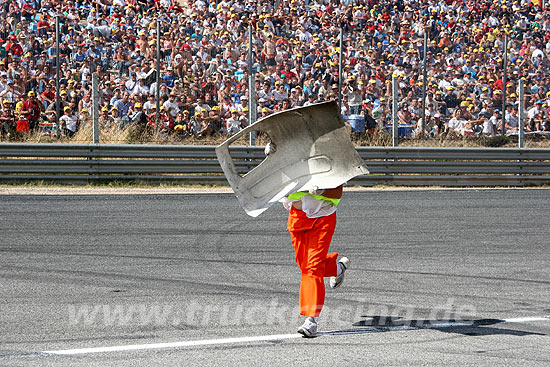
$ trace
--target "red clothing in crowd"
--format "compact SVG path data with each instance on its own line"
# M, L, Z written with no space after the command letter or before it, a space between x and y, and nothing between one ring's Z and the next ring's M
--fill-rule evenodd
M41 98L42 103L43 102L47 99L50 101L54 101L52 100L56 97L55 92L49 89L46 89L45 91L40 94Z
M28 119L29 121L33 122L37 121L40 117L41 111L42 110L41 106L42 106L38 100L33 100L29 99L24 101L22 106L22 110L31 111L28 113L24 114L24 117Z
M23 54L23 50L21 46L18 43L14 42L10 42L6 45L5 49L7 53L8 52L11 51L14 55L19 56L20 56Z

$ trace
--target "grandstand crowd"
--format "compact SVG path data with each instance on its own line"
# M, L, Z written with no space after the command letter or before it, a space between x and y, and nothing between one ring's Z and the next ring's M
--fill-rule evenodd
M164 134L205 136L234 133L248 125L248 25L252 23L255 84L258 119L281 110L339 98L339 31L343 29L342 112L346 120L362 116L368 134L387 128L391 121L391 81L394 74L399 80L399 124L410 127L413 133L420 134L423 44L424 31L428 33L426 103L426 133L433 136L497 134L502 127L504 34L509 38L505 129L512 134L518 129L518 80L525 81L527 116L524 129L529 132L549 132L550 80L550 7L528 0L442 0L438 1L374 0L281 0L277 1L223 0L209 2L205 0L78 0L3 0L0 7L0 135L4 138L33 130L71 136L90 119L92 73L99 76L99 119L102 129L125 129L131 126ZM55 16L60 21L60 80L56 89ZM160 18L160 88L156 84L157 45L156 22ZM160 92L160 105L156 105L157 88ZM59 93L60 105L55 104Z

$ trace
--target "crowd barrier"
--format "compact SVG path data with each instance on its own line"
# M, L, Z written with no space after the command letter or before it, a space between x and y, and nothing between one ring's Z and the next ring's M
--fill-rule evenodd
M0 183L45 182L67 184L82 184L119 181L135 181L151 183L170 182L225 185L227 182L217 161L214 146L166 145L59 144L0 143ZM550 183L550 149L520 148L442 148L400 147L357 147L358 151L371 173L351 180L350 185L370 186L379 185L434 186L530 186ZM264 159L263 147L235 146L230 148L231 155L240 174L246 174Z

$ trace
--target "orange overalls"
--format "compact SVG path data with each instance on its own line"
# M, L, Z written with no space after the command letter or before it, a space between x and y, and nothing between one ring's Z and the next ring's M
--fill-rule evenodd
M334 252L329 254L328 251L335 229L336 223L336 213L327 216L315 218L308 218L303 211L292 207L289 213L288 224L287 228L290 233L292 242L296 255L296 261L301 271L301 280L299 302L300 314L309 317L318 317L324 304L325 292L324 277L331 277L337 275L337 259L338 253Z

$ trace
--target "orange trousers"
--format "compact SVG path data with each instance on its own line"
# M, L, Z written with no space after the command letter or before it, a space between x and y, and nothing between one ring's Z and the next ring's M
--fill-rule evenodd
M328 253L329 248L336 224L336 213L323 217L311 219L306 216L304 212L293 207L289 212L288 227L296 256L296 261L301 271L301 280L299 302L300 314L309 317L318 317L324 304L325 292L324 277L331 277L337 275L337 260L338 252Z

